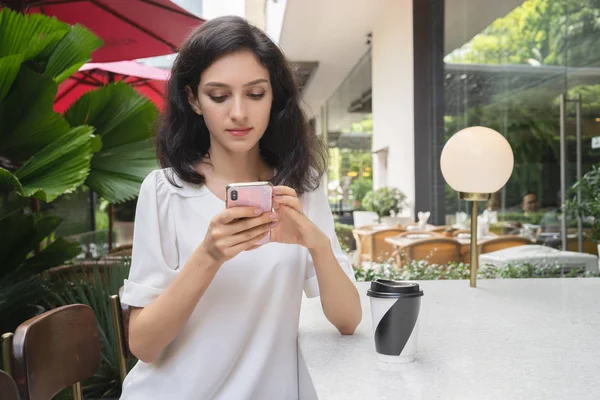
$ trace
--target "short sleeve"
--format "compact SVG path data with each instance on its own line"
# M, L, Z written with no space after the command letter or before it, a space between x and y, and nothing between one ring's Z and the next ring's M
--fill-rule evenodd
M145 307L155 300L175 278L178 265L178 258L175 223L169 210L170 208L171 194L161 171L155 171L146 177L141 186L135 216L131 266L128 279L125 280L121 302L136 307Z
M335 230L333 216L329 204L324 186L323 184L319 188L312 192L308 193L305 199L305 212L309 219L314 223L329 237L333 252L340 265L348 277L354 282L355 280L353 268L346 253L341 248ZM307 261L304 286L304 292L308 298L319 296L319 287L313 261L309 251L307 254Z

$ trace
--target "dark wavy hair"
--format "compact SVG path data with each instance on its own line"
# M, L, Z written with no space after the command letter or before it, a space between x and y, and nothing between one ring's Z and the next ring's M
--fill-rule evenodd
M156 142L158 160L163 168L170 167L181 180L195 184L204 184L205 178L195 170L194 165L203 158L209 156L210 136L203 117L195 113L188 102L186 87L190 87L196 97L201 74L220 57L239 51L248 50L253 52L261 63L269 72L273 95L269 124L259 143L260 152L265 162L277 171L271 182L275 185L286 185L296 190L299 195L317 188L327 165L327 160L324 146L311 129L299 103L299 91L290 66L280 49L260 30L239 17L228 16L213 19L203 24L189 36L182 46L172 68L166 95L166 110L159 127ZM171 184L177 185L170 176Z

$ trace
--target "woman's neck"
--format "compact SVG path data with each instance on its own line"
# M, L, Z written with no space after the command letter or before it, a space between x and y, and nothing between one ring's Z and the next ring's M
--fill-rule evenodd
M209 153L210 157L205 162L201 162L198 167L200 173L205 176L207 183L211 181L228 182L243 182L264 181L272 178L272 168L263 160L257 147L245 153L233 153L221 148L217 146L211 146Z

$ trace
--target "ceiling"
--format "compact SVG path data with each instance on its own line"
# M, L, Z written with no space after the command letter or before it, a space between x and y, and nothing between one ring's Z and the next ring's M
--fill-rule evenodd
M318 66L303 92L309 113L315 114L339 86L360 58L369 48L367 35L372 31L380 11L384 9L387 2L401 0L353 0L351 8L347 0L287 0L285 14L279 44L288 58L296 62L301 61L318 62ZM446 0L445 15L445 48L447 53L463 45L499 16L505 15L518 5L522 4L523 0Z

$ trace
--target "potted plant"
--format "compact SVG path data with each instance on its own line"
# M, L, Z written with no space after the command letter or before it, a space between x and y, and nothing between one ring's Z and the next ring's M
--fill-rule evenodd
M392 226L396 223L396 216L401 213L406 205L406 195L397 188L389 187L382 187L366 194L362 202L364 208L369 211L375 212L379 218L379 220L383 225Z
M566 215L573 217L580 217L585 221L589 221L591 225L591 239L597 242L598 246L598 252L600 255L600 164L597 164L577 182L570 188L566 202L563 206L563 210ZM579 188L581 191L581 202L577 201Z
M353 210L360 211L362 207L362 201L368 192L372 191L373 183L371 179L359 178L354 180L350 186L352 196L352 200Z

